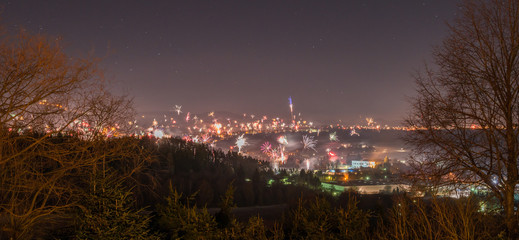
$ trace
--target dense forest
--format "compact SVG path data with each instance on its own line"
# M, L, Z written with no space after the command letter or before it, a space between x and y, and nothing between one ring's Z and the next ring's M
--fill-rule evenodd
M41 178L52 179L55 189L39 196L32 196L31 202L19 201L13 211L26 212L25 216L3 211L1 237L7 239L49 238L58 239L316 239L437 239L449 238L470 239L500 239L504 229L500 224L502 218L498 212L481 211L481 195L458 199L442 198L416 198L403 193L364 195L351 191L335 197L320 188L319 179L310 171L292 171L271 169L268 164L233 152L226 153L208 146L173 138L163 139L123 137L97 140L93 143L74 136L57 135L45 139L43 154L53 148L52 152L57 153L66 148L70 159L88 155L88 159L95 159L93 163L76 166L67 173L60 164L66 164L66 159L56 160L56 156L35 154L30 166L46 176ZM28 184L32 178L14 173L15 178L3 178L2 203L5 210L12 197L21 200L30 195L40 194L18 191L21 187L36 188L40 191L52 190L48 187L21 186L21 180ZM33 143L25 137L10 150L22 149ZM18 133L10 135L14 138L21 137Z

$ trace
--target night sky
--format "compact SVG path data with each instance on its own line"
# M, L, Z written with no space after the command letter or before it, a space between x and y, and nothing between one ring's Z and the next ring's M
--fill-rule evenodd
M22 26L31 32L62 36L68 53L74 56L84 56L94 50L95 55L104 59L101 65L115 92L132 95L138 112L169 111L176 105L183 105L182 110L197 113L213 111L223 111L285 117L288 113L288 97L292 96L295 112L301 112L304 118L315 121L324 120L342 120L346 122L359 122L366 117L374 117L378 123L400 123L408 111L407 97L414 94L413 72L423 68L425 62L430 62L433 47L441 43L447 32L446 22L455 19L459 0L440 0L420 1L416 0L272 1L64 1L14 1L0 1L3 11L0 15L5 29L15 32Z

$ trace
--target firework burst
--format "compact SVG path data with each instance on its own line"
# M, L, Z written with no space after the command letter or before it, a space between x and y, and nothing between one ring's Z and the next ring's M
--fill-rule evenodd
M243 134L237 138L236 143L237 148L238 147L240 153L242 148L242 147L247 146L245 145L249 145L248 144L246 140L246 137L245 139Z
M355 136L353 135L359 136L361 135L357 133L355 129L352 129L350 133L350 136Z
M201 136L201 139L203 143L208 143L211 139L211 137L207 134L205 134Z
M270 154L272 150L272 144L271 146L270 142L266 141L268 142L266 142L262 145L260 149L263 153L268 154Z
M330 141L335 141L335 142L339 141L338 136L337 138L337 133L335 132L333 132L329 134L329 137Z
M373 118L367 117L369 118L366 118L367 125L370 126L374 124L374 122Z
M303 138L302 142L303 144L303 148L306 149L311 149L317 152L315 148L317 143L313 136L303 135L302 138Z
M278 138L277 140L279 144L284 145L288 145L288 141L286 136L284 135L283 135L279 137Z
M175 105L175 110L173 111L177 112L177 113L179 116L182 111L181 110L182 106L181 105L179 106L180 105Z

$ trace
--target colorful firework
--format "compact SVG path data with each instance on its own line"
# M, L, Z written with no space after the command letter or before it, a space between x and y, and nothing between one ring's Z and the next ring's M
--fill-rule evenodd
M279 147L277 148L273 148L271 152L270 157L272 162L282 162L282 158L284 158L284 154L281 148Z
M331 162L335 162L338 158L337 154L331 151L329 151L328 154L329 155L329 159Z
M293 114L293 105L291 97L291 95L288 100L289 100L289 105L290 109L291 119L292 123L295 123L295 118Z
M184 135L182 138L182 140L187 141L185 142L189 142L192 141L191 137L188 135Z
M373 118L366 118L367 124L369 126L373 125L374 123L374 122Z
M263 153L267 154L271 153L272 149L272 147L269 141L265 142L261 147L262 148L260 148Z
M281 163L281 164L285 162L286 158L283 147L281 146L277 147L279 148L271 148L270 157L271 157L271 161L277 163Z
M276 148L271 148L270 156L272 160L276 160L277 158L278 153L278 149Z
M303 148L306 149L311 149L317 152L315 148L317 143L313 136L303 135L302 138L303 138L302 142L303 144Z
M288 141L286 136L285 135L281 135L283 136L278 137L277 141L282 145L288 145Z
M202 142L205 143L209 142L211 139L211 137L209 135L205 134L201 136Z
M217 134L221 134L221 130L222 126L220 123L216 122L215 122L212 127L213 127L213 128Z

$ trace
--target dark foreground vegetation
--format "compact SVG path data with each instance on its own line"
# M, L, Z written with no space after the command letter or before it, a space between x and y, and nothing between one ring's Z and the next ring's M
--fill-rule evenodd
M337 197L322 191L311 172L300 172L291 185L282 182L288 173L274 173L265 163L231 152L225 153L207 146L177 139L139 139L128 137L87 141L75 136L56 135L41 141L31 154L33 161L25 162L27 170L17 172L16 162L3 162L0 239L255 239L500 239L505 235L500 212L481 211L482 198L475 196L460 199L440 198L415 198L405 194L361 195L355 192L345 192ZM24 139L9 148L3 148L2 153L12 155L32 144L29 136L9 134L10 138ZM248 209L267 205L263 211L248 213ZM80 156L85 158L84 164L73 165L81 160ZM39 153L55 153L52 155L40 155Z

